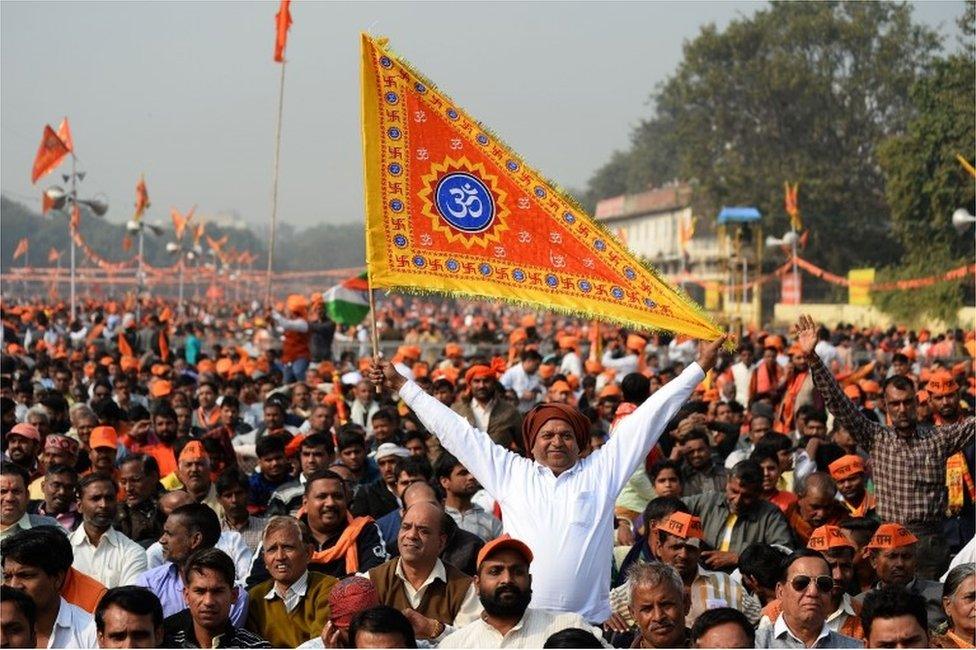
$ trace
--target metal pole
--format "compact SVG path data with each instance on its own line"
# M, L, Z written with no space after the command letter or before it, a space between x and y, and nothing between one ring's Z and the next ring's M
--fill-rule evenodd
M278 110L275 143L275 150L273 171L272 204L266 285L266 293L265 300L266 306L270 307L272 303L272 276L276 237L276 223L279 168L284 86L285 74L285 61L282 61L279 88Z
M76 262L74 232L74 225L69 211L69 239L71 248L70 263L70 321L74 321L76 317ZM71 192L73 204L73 208L80 211L77 202L76 177L76 158L72 153L72 169L71 173L72 187Z
M791 218L791 231L793 235L792 240L792 270L794 293L795 297L794 304L799 305L801 301L798 280L797 250L797 234L795 226Z
M180 256L179 263L179 284L178 307L178 314L183 315L184 295L184 267L185 253L181 248L179 252Z
M144 289L143 284L144 279L143 268L143 260L144 240L143 236L144 230L143 225L140 220L139 225L138 262L137 271L138 275L137 282L136 311L136 322L138 327L141 322L141 295Z

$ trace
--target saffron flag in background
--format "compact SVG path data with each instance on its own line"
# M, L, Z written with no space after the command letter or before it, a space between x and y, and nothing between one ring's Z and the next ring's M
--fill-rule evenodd
M23 237L25 238L20 239L14 251L12 260L17 260L21 256L27 254L29 250L29 241L27 237Z
M52 247L49 252L48 257L48 262L51 263L57 262L60 258L61 254L56 248Z
M797 182L791 186L788 181L784 182L785 198L785 210L790 218L792 228L797 231L802 230L802 221L798 205L798 191L799 183Z
M323 295L323 300L329 317L338 324L347 326L360 324L369 311L368 285L366 274L364 273L348 279L328 289Z
M171 208L171 219L173 223L175 236L178 241L182 241L187 225L193 217L196 206L193 206L185 216L175 208Z
M638 329L662 329L708 339L720 336L720 330L697 305L657 275L502 142L388 50L384 41L362 34L362 107L366 200L366 259L373 287L499 299L614 322Z
M148 193L143 174L141 175L136 187L136 194L135 211L133 219L139 222L145 211L150 205Z
M70 150L49 125L46 125L42 135L42 140L37 152L32 169L31 179L33 184L40 178L54 170L68 154Z
M279 10L275 17L276 25L276 39L274 51L274 62L283 62L285 50L287 42L287 35L292 22L289 9L290 4L290 0L281 0Z
M64 117L58 128L58 136L69 152L73 152L73 141L68 120L68 118Z

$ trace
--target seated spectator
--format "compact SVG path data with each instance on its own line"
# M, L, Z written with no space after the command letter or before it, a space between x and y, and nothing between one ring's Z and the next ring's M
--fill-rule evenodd
M82 516L78 511L76 499L76 488L78 481L78 475L72 466L56 464L48 465L44 476L40 479L43 498L38 501L30 503L28 509L31 513L55 519L66 532L72 532L81 524Z
M654 561L633 566L628 573L630 614L637 625L637 635L631 647L657 648L687 648L690 644L690 634L685 622L690 608L690 599L684 588L681 578L675 569L660 562Z
M69 536L74 556L73 565L75 569L94 578L109 588L134 584L138 576L148 568L146 550L115 529L112 525L117 515L117 485L111 477L101 474L90 474L79 482L78 491L80 507L84 523Z
M755 648L755 630L750 622L741 611L728 607L719 607L709 609L696 618L690 632L692 648Z
M22 530L0 540L0 567L2 571L4 585L22 590L31 598L36 606L35 636L37 647L48 648L94 648L96 641L91 615L81 608L68 602L60 592L73 560L70 544L52 544L47 536L35 530ZM26 502L26 485L23 498ZM56 523L53 528L60 530ZM66 543L64 536L58 533Z
M350 505L350 511L356 516L369 516L377 519L396 509L399 505L396 492L397 476L396 468L399 461L410 457L410 451L393 443L385 443L377 448L375 458L380 474L378 479L358 492Z
M37 609L33 600L25 591L3 584L0 588L0 647L7 648L34 648L37 644L36 634L37 616Z
M808 647L829 648L859 648L862 644L855 639L835 632L826 625L827 614L830 609L830 599L834 584L827 562L819 552L808 549L797 550L782 562L780 580L775 591L780 604L781 612L775 619L772 626L762 627L756 633L756 648L797 648Z
M680 469L680 465L675 461L667 459L656 462L648 473L654 492L657 497L680 497L683 495L684 485Z
M422 501L413 504L405 511L398 537L399 556L369 570L367 574L376 587L380 602L403 611L410 610L409 616L417 637L436 640L479 616L480 610L475 589L470 577L449 564L444 564L438 556L443 551L447 538L443 521L448 517L439 504Z
M301 650L308 649L350 647L349 630L353 618L360 613L380 605L375 586L371 581L361 576L351 576L341 580L330 590L328 598L329 619L320 635L298 646Z
M45 468L49 469L56 466L75 467L77 463L79 454L79 443L74 439L60 434L51 434L45 439L43 450L41 454L41 465ZM29 486L29 495L32 500L43 499L43 488L44 476L39 476Z
M865 632L868 648L925 648L932 647L928 631L927 607L924 598L916 593L911 593L897 587L886 587L879 590L870 592L865 599L861 614L862 626Z
M292 480L290 464L285 456L286 439L282 436L270 435L259 438L256 444L255 452L258 459L258 469L250 476L248 498L248 510L256 515L262 514L266 509L273 492L282 485Z
M701 613L713 607L732 606L746 613L751 620L758 621L760 613L760 605L758 600L747 595L741 586L724 573L704 570L697 564L701 553L702 531L700 519L684 512L675 512L655 526L651 534L657 537L655 556L657 560L677 570L691 599L690 610L686 617L686 622L693 623ZM614 613L620 615L628 625L634 625L628 607L630 585L626 583L612 590L610 600Z
M847 508L850 517L875 517L876 499L875 495L867 492L864 461L859 455L848 454L830 464L828 468L831 476L836 483L841 497L841 503Z
M299 451L300 472L297 479L278 486L270 498L268 508L265 514L269 516L282 515L298 516L301 508L304 495L304 486L309 476L320 470L328 469L335 459L335 448L331 435L312 433L301 439ZM313 414L318 413L318 408Z
M976 646L976 566L972 563L965 563L952 568L946 577L943 589L943 608L947 616L947 627L944 633L932 638L932 646L944 648L968 648Z
M866 549L869 553L870 561L879 579L872 590L876 590L887 587L897 587L922 596L926 602L929 625L934 628L945 621L945 613L942 607L942 587L940 583L924 579L917 575L917 550L918 538L900 524L885 523L878 528ZM864 599L871 590L867 590L858 595L855 599L863 605Z
M798 498L796 504L788 510L787 519L800 542L807 543L813 530L825 525L835 525L845 516L846 512L836 499L837 492L835 484L828 474L816 471L797 483L795 491Z
M502 534L502 523L493 515L472 502L472 498L480 489L478 482L462 464L451 454L445 452L439 457L436 467L437 479L445 493L445 510L460 528L476 535L486 542L493 540Z
M702 520L705 541L712 550L702 551L703 563L709 569L730 571L737 566L739 552L751 543L760 542L793 547L793 537L785 519L777 507L760 499L762 480L762 470L754 461L743 461L732 468L725 491L705 493L684 498L689 510Z
M831 630L861 641L866 640L860 621L861 604L851 600L851 593L857 589L854 579L854 546L836 526L824 526L814 530L807 548L822 553L830 568L834 584L831 593L830 609L832 613L827 615L826 624ZM776 599L763 609L763 616L759 624L760 628L771 627L781 611L780 603Z
M184 443L177 456L177 471L162 478L161 483L166 490L185 490L192 498L194 502L202 503L212 508L219 516L222 512L212 480L212 463L203 443L199 440L191 440Z
M0 510L0 541L22 530L27 530L39 526L55 526L61 528L60 523L56 519L38 514L28 514L27 510L29 502L28 493L29 473L20 466L11 462L0 463Z
M193 552L186 560L181 571L181 578L186 586L184 590L185 608L164 620L164 646L178 648L263 648L272 647L266 640L233 622L232 607L239 601L239 594L235 587L235 570L233 562L224 552L213 548L203 548Z
M117 530L142 546L147 547L157 540L162 532L162 528L158 508L158 501L163 492L160 482L160 473L157 461L153 456L139 454L127 457L121 461L119 468L119 481L124 493L124 499L118 506L118 511L114 525Z
M728 472L725 468L714 461L707 428L703 425L696 425L684 434L680 447L683 460L682 470L683 496L689 496L711 492L723 493L728 477Z
M252 516L249 510L249 491L253 485L253 481L249 481L247 475L237 467L228 467L220 474L215 483L215 489L222 512L220 519L222 531L233 531L240 534L252 555L260 544L262 535L267 519L263 517ZM268 440L280 442L280 438L271 437L262 440Z
M776 449L771 446L759 443L748 458L758 464L763 472L762 495L763 499L777 506L785 517L790 510L790 506L797 502L797 496L792 492L785 491L777 488L782 474L779 457Z
M387 444L400 447L401 437L398 427L398 418L395 410L388 408L381 408L372 415L370 419L372 426L372 441L371 445L375 453L382 445ZM371 454L378 464L379 459Z
M657 558L656 552L659 537L654 532L655 527L675 512L688 513L688 508L682 500L677 496L659 496L648 503L639 519L642 523L636 540L618 567L611 586L616 587L624 583L626 574L630 567L637 562L650 562ZM622 592L618 592L624 602L629 598L629 594ZM671 463L675 461L665 461Z
M553 612L529 607L532 596L530 568L533 557L528 547L520 541L504 535L484 546L478 557L478 569L474 582L484 614L445 637L439 644L439 648L538 648L555 632L568 628L580 628L599 636L600 632L585 622L578 614Z
M366 487L381 477L377 466L367 455L365 438L362 430L354 425L347 425L339 434L336 446L337 459L352 472L358 485Z
M142 587L124 586L110 589L101 599L94 613L94 618L99 648L155 648L162 647L164 639L162 609L158 598L152 592Z
M309 477L305 487L306 491L304 503L305 514L301 519L309 528L315 543L309 569L338 578L367 571L385 561L387 556L379 529L370 517L353 517L348 510L350 495L346 482L337 474L329 470L322 470ZM253 586L268 579L270 575L265 564L263 550L259 548L247 584Z
M290 517L278 516L271 519L265 527L261 544L265 563L272 578L249 589L249 607L246 627L268 641L272 646L292 648L319 635L329 618L329 595L337 580L330 576L308 570L314 540L306 525Z
M362 611L353 618L349 627L350 648L418 648L410 622L404 614L389 606L378 605L378 606Z
M216 513L207 506L197 503L188 503L174 509L165 521L163 533L160 541L166 561L160 566L148 570L138 577L136 584L148 588L159 597L165 618L176 614L186 607L184 600L185 583L180 568L194 552L213 548L220 539L220 524ZM232 622L236 625L243 624L247 608L247 594L238 586L230 614Z

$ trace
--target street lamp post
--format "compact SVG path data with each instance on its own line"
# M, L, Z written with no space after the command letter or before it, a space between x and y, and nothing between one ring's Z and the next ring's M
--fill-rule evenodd
M148 224L142 219L130 220L126 223L126 228L129 233L138 233L138 255L137 278L136 322L141 323L141 296L145 289L144 256L144 233L146 226L157 236L162 234L162 228L156 225Z

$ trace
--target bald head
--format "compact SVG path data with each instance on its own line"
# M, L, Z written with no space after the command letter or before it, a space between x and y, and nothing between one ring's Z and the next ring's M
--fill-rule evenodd
M162 512L168 517L172 511L179 507L191 503L195 503L192 497L186 490L173 490L160 497L159 502L159 506Z
M423 502L430 504L434 504L440 508L440 503L436 492L433 487L423 481L417 481L409 485L404 491L401 497L405 511L409 509L411 505Z
M796 487L796 492L798 497L812 497L827 498L831 499L835 498L837 490L836 484L828 473L821 472L815 472L811 474Z

